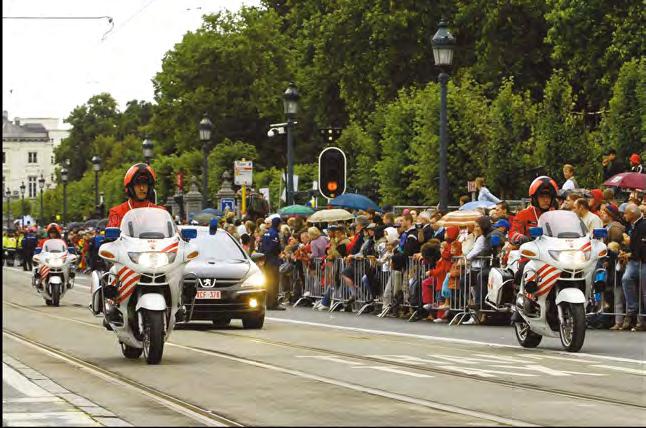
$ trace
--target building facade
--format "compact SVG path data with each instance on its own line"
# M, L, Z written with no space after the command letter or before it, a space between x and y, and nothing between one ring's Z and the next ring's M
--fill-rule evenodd
M45 181L45 189L55 187L55 172L56 168L54 150L70 132L61 128L59 119L52 118L15 118L10 122L7 111L3 111L3 130L2 135L3 141L2 146L3 154L2 177L2 185L3 193L8 188L12 191L18 191L23 182L26 188L25 198L35 198L39 193L38 180L42 174Z

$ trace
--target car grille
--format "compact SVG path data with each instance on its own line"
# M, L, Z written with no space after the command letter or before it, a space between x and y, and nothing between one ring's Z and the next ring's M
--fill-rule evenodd
M199 287L196 288L215 289L224 288L233 286L241 282L241 279L232 279L210 278L199 278L199 280L192 278L185 278L184 281L185 284L195 284ZM210 282L210 286L208 285Z

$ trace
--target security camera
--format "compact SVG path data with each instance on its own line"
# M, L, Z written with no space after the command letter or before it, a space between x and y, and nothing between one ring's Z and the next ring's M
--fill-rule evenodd
M276 129L274 128L272 128L268 131L267 136L270 137L274 137L276 134Z
M281 126L277 127L270 128L270 129L267 134L269 138L270 137L273 137L279 134L285 134L285 128Z

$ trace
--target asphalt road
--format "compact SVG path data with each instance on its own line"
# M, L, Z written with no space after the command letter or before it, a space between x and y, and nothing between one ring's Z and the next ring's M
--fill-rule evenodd
M545 339L536 351L519 348L510 327L452 326L424 322L410 323L395 319L379 319L372 315L315 312L305 307L269 313L263 330L244 330L238 320L225 329L214 329L210 323L198 323L175 330L166 345L161 365L148 367L144 360L123 359L116 337L101 326L101 320L88 312L89 290L87 278L79 277L76 287L64 296L60 307L47 307L31 286L28 273L3 267L3 425L15 425L29 417L32 424L58 425L60 420L73 422L86 418L98 425L168 426L235 425L310 425L383 426L406 425L513 425L646 426L646 336L642 334L589 330L581 354L562 353L559 340Z

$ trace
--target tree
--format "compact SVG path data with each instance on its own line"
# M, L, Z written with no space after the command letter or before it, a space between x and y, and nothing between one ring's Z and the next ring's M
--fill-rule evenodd
M573 110L577 99L572 88L566 80L562 71L556 71L546 85L543 99L538 108L533 135L536 146L537 158L541 160L546 174L558 182L562 181L562 166L568 162L576 167L584 165L590 161L590 149L586 142L582 119L581 115L576 115Z
M608 111L603 118L602 125L605 146L617 149L617 158L624 162L633 153L641 153L646 151L646 56L625 63L621 68L618 78L614 85Z
M244 158L249 161L257 160L258 156L256 147L242 141L233 141L225 139L217 145L210 153L208 157L209 167L209 175L208 179L209 185L209 196L211 200L215 201L215 194L219 191L222 181L222 176L225 170L229 170L233 181L234 167L234 162Z
M347 174L346 186L360 193L372 198L376 197L378 188L374 178L375 176L375 165L378 159L378 154L379 148L375 141L356 122L352 122L348 127L344 129L336 144L346 154L347 166Z

